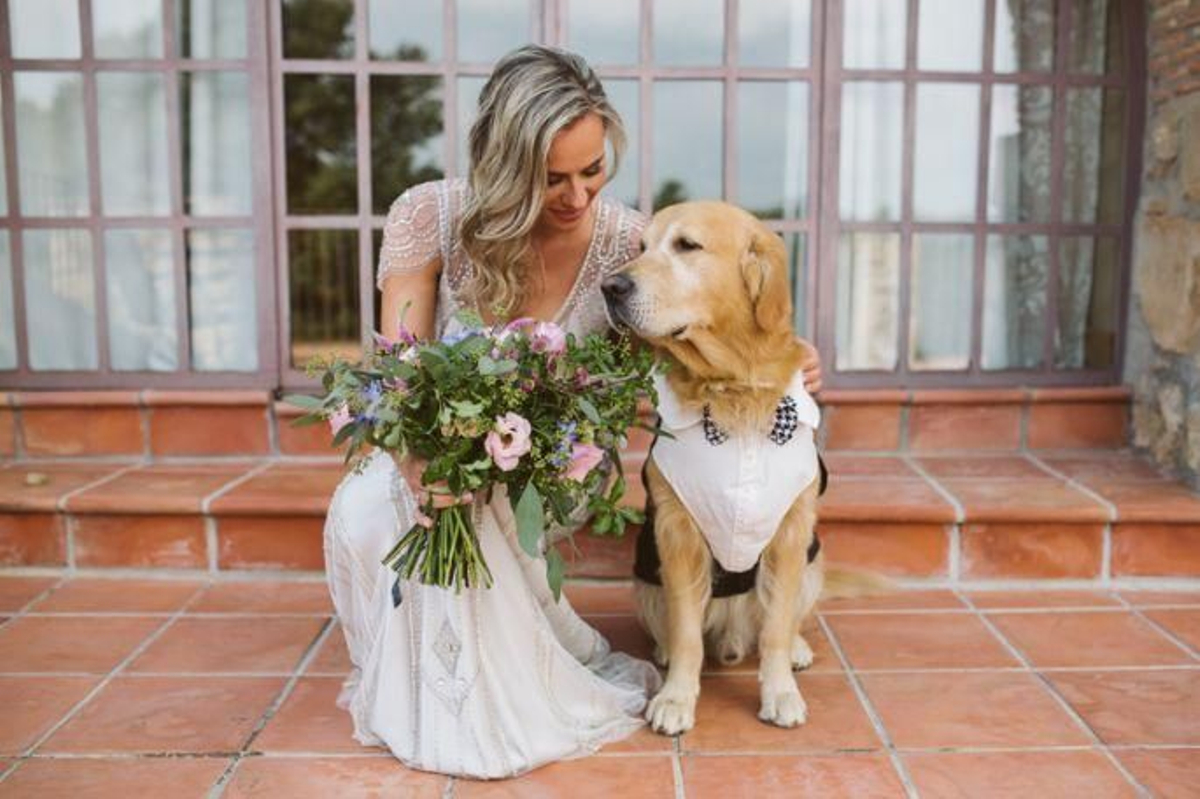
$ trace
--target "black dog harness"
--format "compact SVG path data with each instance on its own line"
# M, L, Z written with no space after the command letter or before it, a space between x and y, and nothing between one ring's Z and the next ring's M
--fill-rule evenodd
M646 473L649 457L643 466L641 474L643 484L646 488L645 520L637 537L634 573L636 578L646 583L661 586L661 563L655 536L655 505L649 489ZM715 558L711 560L712 576L711 597L722 598L748 593L755 586L761 558L751 569L739 572L732 572L725 570ZM828 470L818 453L819 481L819 495L824 494L828 484ZM822 545L814 529L813 539L807 551L807 563L813 563L820 551Z

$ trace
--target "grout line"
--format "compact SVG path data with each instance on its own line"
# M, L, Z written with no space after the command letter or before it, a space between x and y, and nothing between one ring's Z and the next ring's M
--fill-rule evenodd
M817 620L826 639L841 663L846 677L859 701L869 718L905 790L907 796L915 799L919 794L903 760L882 721L877 710L867 695L858 676L823 614L817 613Z
M949 583L956 585L961 583L962 567L962 527L966 519L965 510L959 500L910 455L904 454L899 458L920 476L928 485L954 508L955 522L946 525L948 538L947 565Z
M8 768L0 774L0 784L36 750L80 713L121 671L143 653L171 627L177 620L183 616L189 605L197 601L203 592L198 589L175 613L147 637L124 658L81 699L66 712L63 716L10 763Z
M1117 598L1124 604L1124 608L1153 628L1181 649L1195 660L1200 660L1200 652L1168 628L1157 621L1145 615L1144 609L1134 606L1122 597Z
M240 476L232 479L201 500L200 513L205 516L210 516L212 503L232 490L265 471L275 464L270 460L262 460Z
M1147 797L1151 795L1144 785L1132 775L1108 747L1102 739L1082 716L1066 699L1046 676L1043 670L1037 669L1019 649L1007 639L986 614L980 611L967 596L965 599L981 621L996 638L1027 670L1030 675L1035 678L1075 723L1093 742L1108 760L1137 792L1140 796Z
M903 462L919 474L926 482L932 488L955 509L955 522L960 525L967 520L965 511L959 500L922 466L916 460L913 456L906 454L899 457Z
M220 572L219 541L216 518L207 514L200 516L202 521L205 541L205 554L208 573L215 575Z
M227 767L207 793L208 799L217 799L222 796L241 763L248 754L251 746L263 730L267 726L290 696L301 677L321 647L330 635L334 625L334 617L326 616L322 629L314 638L300 659L283 688L261 716Z
M61 514L71 513L66 506L68 500L84 492L108 483L129 472L146 465L142 462L134 462L117 469L111 473L103 476L69 491L58 498L55 503L55 512Z
M675 799L686 799L686 791L683 777L681 756L682 752L682 736L678 734L673 736L671 753L671 757L674 785L675 789L674 794Z
M10 614L6 614L6 618L0 624L0 631L18 619L30 614L28 609L49 596L64 584L69 581L69 577L63 575L57 581L43 589L16 610Z
M1108 500L1085 484L1048 464L1030 450L1023 454L1039 468L1051 475L1063 481L1069 486L1085 494L1103 506L1110 517L1103 526L1102 537L1101 567L1099 580L1102 585L1112 585L1112 524L1119 519L1116 505Z

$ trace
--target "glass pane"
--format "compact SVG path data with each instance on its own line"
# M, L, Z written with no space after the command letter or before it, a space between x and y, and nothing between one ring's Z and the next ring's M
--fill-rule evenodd
M1059 283L1058 290L1058 329L1055 340L1055 369L1105 368L1114 365L1118 320L1117 297L1119 277L1119 252L1116 240L1108 238L1098 240L1088 237L1068 237L1060 241Z
M458 77L457 82L457 101L458 135L457 147L458 159L458 175L467 175L469 167L469 132L478 114L479 96L486 82L486 78L480 77Z
M899 69L905 66L906 12L906 0L845 0L843 46L843 65L850 69L866 69L870 68Z
M1120 74L1124 69L1124 49L1122 45L1126 25L1123 12L1124 4L1118 0L1075 0L1070 7L1071 20L1067 56L1067 68L1071 73Z
M9 232L5 230L0 230L0 369L15 369L17 365L16 330Z
M900 235L893 233L850 233L841 235L838 246L836 369L842 371L879 369L896 369L898 346Z
M653 5L653 59L656 64L690 66L723 64L724 58L724 0L657 0Z
M631 207L637 207L639 203L640 149L640 126L639 83L635 80L623 80L609 79L604 82L605 92L611 104L620 116L624 124L627 140L625 152L618 165L615 176L611 176L612 162L608 162L611 179L605 190L607 194L620 200Z
M97 74L97 85L102 203L105 216L164 215L171 213L168 176L170 172L167 145L166 103L164 93L165 75L160 73L102 72Z
M291 214L357 213L357 195L354 76L289 74L284 76L287 208Z
M196 72L181 75L181 122L184 139L182 150L185 206L188 213L195 215L250 215L252 208L251 130L247 74L233 72Z
M1046 333L1046 289L1049 270L1049 251L1047 238L1043 236L1018 236L992 235L987 238L982 328L982 367L987 370L1040 368L1043 363L1043 345Z
M162 229L108 230L104 236L110 357L112 368L118 370L172 371L178 368L175 274L171 231Z
M92 0L92 17L95 53L98 58L162 58L162 0Z
M92 243L89 232L84 230L26 230L23 234L25 313L30 368L39 370L97 369L98 360Z
M984 4L982 0L921 0L919 11L917 66L919 70L936 71L978 71L982 68Z
M531 15L530 0L458 0L458 57L460 61L475 63L491 63L510 51L529 41L531 33Z
M9 20L12 42L12 53L15 58L81 58L81 43L78 0L9 0Z
M722 148L723 130L722 83L715 81L659 81L654 84L653 203L654 210L685 200L722 198Z
M442 59L443 23L443 4L437 0L409 0L399 3L394 0L370 0L368 10L369 49L371 58L380 60L433 61Z
M81 74L72 72L15 72L17 149L22 213L31 216L66 216L87 215L89 207L86 149Z
M803 82L739 82L737 125L738 186L736 202L762 218L800 218L807 214L808 84Z
M375 214L386 214L392 201L408 187L426 181L439 179L444 176L442 78L438 76L391 76L373 75L370 79L373 208Z
M601 64L637 64L640 59L640 0L609 0L605 3L583 0L573 0L568 11L568 47L584 56L593 66Z
M975 217L977 186L979 132L979 86L974 84L922 83L917 85L913 191L913 214L915 219L923 221L972 221Z
M234 59L247 57L246 0L175 0L177 10L178 36L180 57L196 59Z
M1091 223L1097 222L1120 223L1124 186L1123 153L1124 149L1125 99L1123 91L1095 88L1067 89L1064 160L1063 221Z
M738 7L739 29L739 61L742 66L803 68L809 66L811 43L811 0L741 0Z
M291 339L291 366L302 369L315 355L337 353L356 360L361 355L359 298L358 232L354 230L293 230L288 232L288 248Z
M996 2L996 10L994 43L995 59L995 71L1001 73L1024 72L1046 72L1053 69L1054 60L1056 5L1055 0L1023 0L1019 3Z
M792 286L794 331L801 337L811 338L811 332L808 328L808 315L807 310L808 292L807 245L807 235L802 233L784 234L785 243L787 247L788 267Z
M903 136L899 133L903 116L903 85L898 83L850 82L843 85L842 110L842 131L840 139L840 163L839 206L842 219L860 221L878 221L899 220L901 210L902 150Z
M353 0L282 0L283 58L300 59L329 59L350 58L354 57L354 43Z
M988 219L1000 222L1044 222L1050 219L1051 165L1053 89L1042 86L995 85L993 89L991 114Z
M912 242L912 251L910 288L909 367L915 370L965 370L970 360L974 259L974 240L971 234L914 234Z
M254 371L258 365L256 288L253 232L248 230L190 230L187 236L192 365L198 371Z
M95 53L99 58L162 58L162 0L92 0L92 15Z

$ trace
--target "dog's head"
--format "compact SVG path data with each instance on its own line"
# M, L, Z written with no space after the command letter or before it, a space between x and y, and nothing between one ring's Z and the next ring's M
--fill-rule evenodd
M792 306L784 242L748 212L722 202L691 202L668 207L655 215L643 234L644 252L621 271L603 280L602 287L610 320L670 354L698 375L738 374L743 360L766 345L792 339Z

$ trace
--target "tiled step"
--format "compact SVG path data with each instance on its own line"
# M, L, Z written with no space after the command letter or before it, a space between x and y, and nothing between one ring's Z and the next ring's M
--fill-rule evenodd
M128 391L0 393L0 458L117 457L157 459L183 457L298 457L329 455L329 435L323 426L297 428L291 424L301 412L264 391L148 391ZM1063 448L1115 448L1127 445L1130 390L1120 385L1096 388L898 391L890 390L823 391L820 397L824 415L820 436L825 447L832 450L923 453L958 450L1005 451ZM87 413L88 425L78 423L82 413Z
M1013 452L965 451L950 453L867 454L837 449L826 453L833 477L821 507L820 531L830 560L931 584L964 585L1002 581L1048 580L1100 584L1135 582L1142 578L1200 578L1200 495L1158 474L1147 463L1122 450L1025 450ZM0 566L52 569L155 569L206 573L253 571L316 572L322 568L322 523L328 499L343 474L339 459L211 459L163 462L10 461L0 465ZM583 534L575 537L578 552L568 552L573 576L624 579L631 573L633 535L614 541ZM643 455L633 452L625 458L632 484L631 505L643 501L635 476Z

